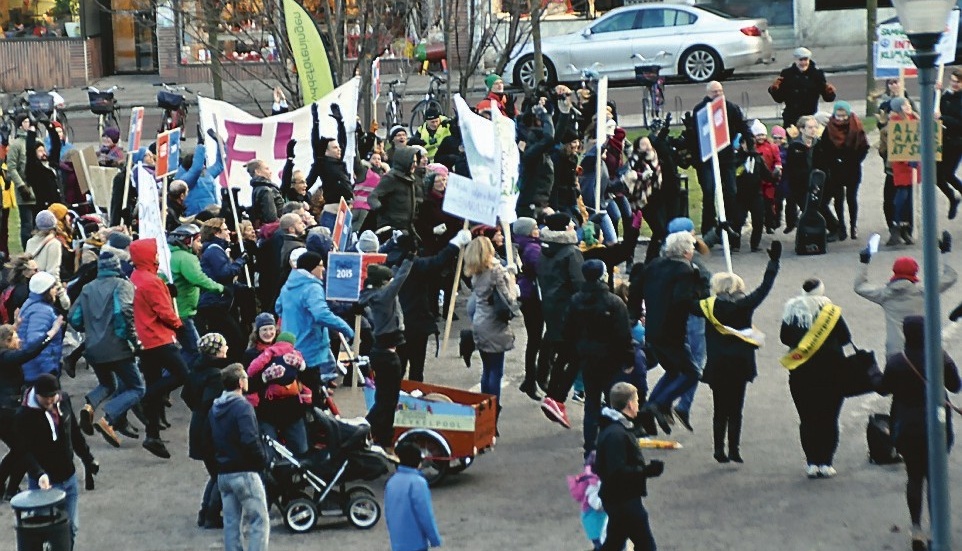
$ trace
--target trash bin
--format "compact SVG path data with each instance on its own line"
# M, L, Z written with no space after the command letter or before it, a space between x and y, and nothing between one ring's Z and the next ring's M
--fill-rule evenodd
M69 551L71 547L71 532L68 514L65 509L66 493L58 488L47 490L31 490L19 493L11 499L10 504L15 514L15 528L17 535L17 551Z

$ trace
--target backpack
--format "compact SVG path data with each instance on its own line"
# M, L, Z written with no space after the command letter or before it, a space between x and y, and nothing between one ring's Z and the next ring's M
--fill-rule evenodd
M891 432L891 419L889 415L885 414L870 414L868 420L866 431L866 437L868 448L868 456L870 464L883 465L901 463L903 460L895 448L894 441Z

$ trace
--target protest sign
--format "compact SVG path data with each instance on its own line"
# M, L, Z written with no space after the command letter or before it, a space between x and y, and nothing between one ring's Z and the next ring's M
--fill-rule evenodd
M515 141L515 125L512 120L502 115L496 110L492 111L492 119L489 120L473 112L460 96L456 95L454 100L462 133L466 157L473 181L477 183L483 182L499 187L500 198L496 214L510 224L516 217L515 210L518 194L518 169L520 161L520 152ZM476 217L467 217L467 219L478 221ZM483 222L490 225L495 225L489 222Z
M309 174L314 155L311 148L312 117L310 104L290 112L262 118L250 114L228 103L204 97L198 97L201 127L205 135L211 128L224 144L223 157L224 171L221 175L221 186L240 187L239 198L241 205L249 206L251 201L250 177L244 168L247 163L256 159L264 161L269 165L275 181L279 181L283 168L287 161L286 147L289 140L296 139L294 168ZM360 78L354 78L314 103L318 106L320 136L336 140L337 124L330 114L330 105L335 102L339 106L346 126L347 144L342 157L346 165L352 168L356 151L356 125L350 123L357 118L357 107ZM207 147L207 165L212 166L216 165L217 147ZM308 183L319 186L320 181Z
M875 65L880 69L915 69L915 65L911 58L915 50L901 24L896 20L890 20L877 26L877 41L875 47ZM936 47L939 57L937 63L943 65L950 64L954 61L957 42L960 14L959 10L950 10L945 29Z
M354 302L358 301L366 279L368 267L372 264L378 264L386 262L386 255L377 253L371 254L365 254L349 252L330 252L328 259L326 281L327 286L326 295L327 300L334 300Z
M708 160L713 153L721 150L730 145L730 140L727 115L727 109L724 96L720 96L698 111L696 119L699 132L699 142L702 161Z
M155 168L155 175L159 179L169 175L175 173L179 164L180 148L180 128L176 128L158 135L156 143L157 153Z
M921 161L921 140L920 121L916 119L890 120L888 131L888 161ZM941 125L936 125L936 161L941 161L942 155L942 130Z
M133 107L131 110L130 124L128 138L128 150L133 151L140 150L143 125L144 113L144 107Z
M144 239L156 239L159 261L159 270L166 275L168 281L173 281L170 266L170 252L166 240L165 226L160 206L158 184L153 174L143 168L142 164L138 163L136 167L136 179L138 194L137 201L139 225L139 238Z
M472 180L450 172L442 206L443 211L463 219L482 224L493 226L497 225L498 210L501 203L501 194L499 188L489 183Z
M340 200L332 233L332 240L337 250L342 251L346 250L351 234L352 214L343 196Z

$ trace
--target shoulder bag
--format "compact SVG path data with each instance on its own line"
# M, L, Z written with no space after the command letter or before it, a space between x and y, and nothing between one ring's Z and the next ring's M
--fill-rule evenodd
M854 397L874 391L880 383L882 376L876 360L874 351L861 349L853 343L849 342L854 349L854 354L845 357L838 372L838 385L844 397Z

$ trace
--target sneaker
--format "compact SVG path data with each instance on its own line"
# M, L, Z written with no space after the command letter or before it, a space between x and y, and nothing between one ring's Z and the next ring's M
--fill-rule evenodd
M163 442L158 438L147 438L143 441L142 445L146 450L158 457L165 459L169 459L171 456Z
M521 392L533 400L540 402L543 398L539 392L534 382L529 383L524 383L518 388Z
M818 477L820 473L819 466L809 464L806 469L806 474L809 479L814 479Z
M105 417L103 417L97 421L95 425L97 431L103 436L107 443L116 448L120 448L120 439Z
M818 476L821 478L830 478L835 477L837 473L836 469L830 465L822 465L818 467Z
M85 404L80 412L79 419L79 425L84 434L91 436L94 434L93 422L94 410L90 404Z
M139 439L140 435L138 430L128 422L124 423L116 423L113 425L114 431L124 436L135 440Z
M673 409L675 417L679 420L684 427L691 432L693 432L693 428L690 422L690 412L681 410L676 407Z
M541 408L543 412L549 420L556 422L567 428L571 429L571 426L566 413L565 405L549 397L545 397L541 404Z
M584 405L585 400L585 396L584 392L575 391L571 398L572 402L582 405Z

